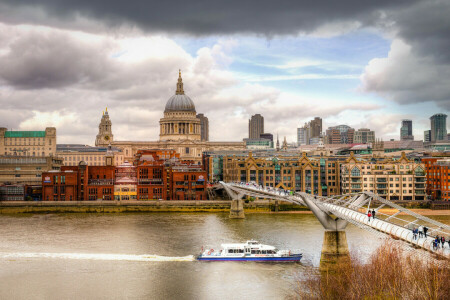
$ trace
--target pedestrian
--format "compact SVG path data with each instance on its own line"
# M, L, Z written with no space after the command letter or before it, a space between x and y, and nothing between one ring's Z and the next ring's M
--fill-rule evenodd
M425 238L427 238L427 233L428 229L425 225L423 228L423 233L424 231Z
M447 239L447 242L450 250L450 235Z
M437 248L437 241L435 240L433 240L433 250L436 250Z
M442 246L441 244L442 248L444 248L445 243L445 239L444 236L441 236L441 242Z
M436 248L438 249L440 245L440 241L439 236L436 236L435 238Z
M376 212L373 208L372 213L372 219L375 219Z
M368 216L368 220L370 223L370 219L372 215L370 210L369 209Z
M424 227L422 225L420 226L419 226L418 231L419 235L419 238L423 237L423 231Z

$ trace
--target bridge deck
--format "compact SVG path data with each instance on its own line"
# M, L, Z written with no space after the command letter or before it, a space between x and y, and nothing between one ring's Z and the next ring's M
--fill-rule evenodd
M440 243L437 247L433 244L435 236L444 236L447 240L450 236L450 226L416 213L400 206L373 193L367 192L328 197L322 197L316 196L302 192L293 193L288 191L260 186L252 183L221 183L225 186L238 194L251 196L261 198L280 200L302 205L306 205L305 198L311 201L324 212L347 221L361 228L369 231L381 236L388 236L434 253L442 257L450 258L450 248L447 241L446 241L443 247ZM412 229L420 226L425 226L429 229L426 237L414 236ZM369 219L366 213L369 209L377 211L375 219ZM381 208L389 208L394 210L393 214L382 213Z

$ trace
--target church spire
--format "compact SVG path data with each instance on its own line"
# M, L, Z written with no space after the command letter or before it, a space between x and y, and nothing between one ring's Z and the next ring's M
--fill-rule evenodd
M179 70L179 76L178 80L177 85L176 95L184 95L183 84L181 74L181 70Z

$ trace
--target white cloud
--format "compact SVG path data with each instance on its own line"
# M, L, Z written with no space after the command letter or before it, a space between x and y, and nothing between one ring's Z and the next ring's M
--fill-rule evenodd
M447 81L450 76L450 68L445 64L440 64L435 62L432 57L422 56L416 55L410 46L401 40L397 39L392 42L390 52L386 58L375 58L370 61L361 76L362 86L362 90L366 92L373 92L401 104L407 104L433 101L446 110L450 109L450 86Z
M255 113L262 113L266 120L266 131L295 140L295 133L300 120L317 116L326 117L337 116L346 111L369 111L379 109L378 105L354 103L337 99L329 100L290 94L265 84L244 81L227 69L233 61L232 51L237 42L232 39L223 39L209 47L201 48L192 56L172 39L161 35L136 35L130 38L121 35L91 34L45 27L17 26L0 24L0 61L7 67L0 70L0 80L4 81L0 89L0 116L15 113L18 118L4 118L9 123L0 125L26 130L41 129L47 126L57 126L59 143L79 143L94 144L102 111L107 105L113 125L114 139L119 140L158 140L159 122L167 99L174 93L179 68L181 68L186 92L194 101L198 113L205 113L210 121L210 140L240 140L248 135L248 118Z

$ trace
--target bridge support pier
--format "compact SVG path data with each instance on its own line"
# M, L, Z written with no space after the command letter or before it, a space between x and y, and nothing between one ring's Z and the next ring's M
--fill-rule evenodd
M325 229L320 264L320 271L332 271L336 264L347 261L350 259L345 229L348 223L347 221L334 217L328 212L321 209L310 199L306 197L302 197L305 203L318 219Z
M320 264L320 270L326 272L333 271L334 267L339 263L343 263L348 262L350 258L347 240L345 231L334 231L326 230L324 233L323 245L322 248Z
M234 199L236 200L232 200L231 205L229 218L234 219L243 219L245 218L244 207L244 200L242 199Z

